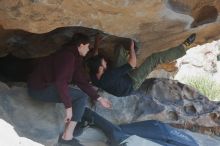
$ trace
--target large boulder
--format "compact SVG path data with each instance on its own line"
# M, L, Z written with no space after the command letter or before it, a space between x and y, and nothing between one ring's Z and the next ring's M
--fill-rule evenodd
M102 95L105 97L109 97L113 104L114 105L113 110L105 110L99 106L96 107L96 111L115 123L122 123L153 119L163 121L167 123L180 124L188 124L205 127L215 127L218 129L220 123L218 119L219 115L219 102L210 101L209 99L191 87L174 80L154 78L146 80L138 91L133 95L121 98L111 95L105 92L104 91Z
M145 82L139 91L133 95L119 98L102 91L99 93L108 98L113 102L113 109L109 110L103 109L98 103L93 109L101 115L116 124L153 119L159 120L168 123L179 124L174 126L178 127L179 125L190 124L191 128L195 132L202 132L213 136L218 135L219 137L219 119L218 121L219 113L219 103L210 101L204 96L200 94L191 88L176 81L165 79L152 79ZM8 146L27 145L32 145L37 146L41 144L49 146L56 144L59 133L61 133L63 128L64 108L63 104L45 103L31 99L27 94L26 84L16 83L7 85L1 82L0 87L0 121L1 125L5 125L3 130L0 131L0 135L4 135L5 139L0 141L2 143ZM105 144L106 138L100 130L94 129L87 129L79 139L87 146L106 146ZM188 131L187 132L192 135L201 146L208 146L212 143L217 146L220 141L216 138ZM203 131L195 127L207 128ZM215 130L215 133L210 132L210 129Z

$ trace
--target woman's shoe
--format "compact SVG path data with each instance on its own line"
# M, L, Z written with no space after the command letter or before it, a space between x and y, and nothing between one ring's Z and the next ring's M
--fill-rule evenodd
M84 145L80 144L79 140L78 140L74 138L70 140L64 140L62 137L62 133L59 137L58 142L58 144L63 144L73 146L82 146Z

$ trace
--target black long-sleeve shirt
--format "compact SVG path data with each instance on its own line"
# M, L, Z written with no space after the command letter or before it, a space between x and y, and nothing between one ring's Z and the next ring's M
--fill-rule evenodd
M125 96L130 95L133 90L133 86L132 81L128 74L128 72L132 70L132 68L129 64L125 64L120 67L112 69L107 69L101 77L100 80L98 80L95 74L90 74L93 84L102 89L106 91L111 94L115 95L116 96Z

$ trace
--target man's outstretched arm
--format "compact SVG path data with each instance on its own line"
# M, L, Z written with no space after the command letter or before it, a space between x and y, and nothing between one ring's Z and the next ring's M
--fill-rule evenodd
M136 54L134 48L134 42L135 41L131 40L130 53L129 57L128 62L133 68L135 68L137 63Z

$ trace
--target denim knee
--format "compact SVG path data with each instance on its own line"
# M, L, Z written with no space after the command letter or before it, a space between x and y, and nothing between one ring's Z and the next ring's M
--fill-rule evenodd
M82 96L76 100L72 102L73 108L73 115L74 115L71 120L74 121L80 122L83 116L84 111L86 106L87 98L87 96Z
M88 98L88 96L83 96L78 100L80 100L80 104L85 106Z
M82 95L80 99L82 101L86 103L87 99L88 99L88 95L84 93L82 93Z

